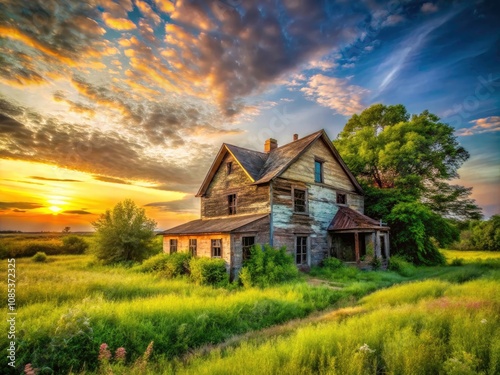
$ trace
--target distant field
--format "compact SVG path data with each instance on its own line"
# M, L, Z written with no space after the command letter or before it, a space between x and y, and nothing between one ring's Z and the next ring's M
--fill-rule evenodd
M493 259L500 259L500 252L488 251L469 251L447 250L440 250L445 256L449 264L455 258L462 259L467 262L478 260Z

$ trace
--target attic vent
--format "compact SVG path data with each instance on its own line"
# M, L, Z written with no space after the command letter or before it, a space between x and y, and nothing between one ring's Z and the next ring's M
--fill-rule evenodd
M293 141L297 141L299 138L298 134L294 134L293 137Z
M265 141L264 150L267 154L268 153L273 150L277 148L278 147L277 140L272 138L269 139Z

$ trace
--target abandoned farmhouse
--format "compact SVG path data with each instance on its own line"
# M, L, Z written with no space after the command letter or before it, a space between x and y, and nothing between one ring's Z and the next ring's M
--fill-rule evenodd
M364 200L362 188L347 167L323 129L300 139L295 134L292 142L280 147L273 138L265 141L264 152L255 151L227 144L222 145L196 196L201 198L201 218L170 229L163 232L163 248L166 253L188 251L197 256L223 258L231 275L236 276L253 244L269 244L275 247L286 246L287 252L293 256L298 267L303 268L318 264L326 257L336 257L346 262L363 266L375 255L383 261L389 257L389 228L363 214Z

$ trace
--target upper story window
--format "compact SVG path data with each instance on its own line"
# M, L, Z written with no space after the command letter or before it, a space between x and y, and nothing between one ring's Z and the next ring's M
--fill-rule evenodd
M346 194L341 193L337 193L336 196L336 203L339 204L347 204L347 199Z
M315 165L315 182L319 183L323 183L324 182L323 173L323 162L319 160L315 160L314 167Z
M196 256L197 254L197 239L189 239L189 251L192 256Z
M237 200L236 198L236 194L232 194L228 195L228 214L230 215L234 215L236 214L236 210L237 204L236 205Z
M233 163L231 162L227 162L226 165L226 169L227 175L231 174L233 170Z
M299 213L307 213L307 191L302 189L293 188L293 196L294 212Z
M178 243L177 239L170 239L169 244L170 250L170 254L177 252L177 247Z
M211 242L211 254L212 258L221 258L222 256L222 239L212 239Z

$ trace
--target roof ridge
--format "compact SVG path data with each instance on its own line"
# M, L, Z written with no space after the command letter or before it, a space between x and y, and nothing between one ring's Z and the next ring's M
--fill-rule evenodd
M223 143L224 145L241 149L247 151L258 153L264 155L268 155L268 153L263 152L255 150L250 149L248 148L235 145L227 143Z

